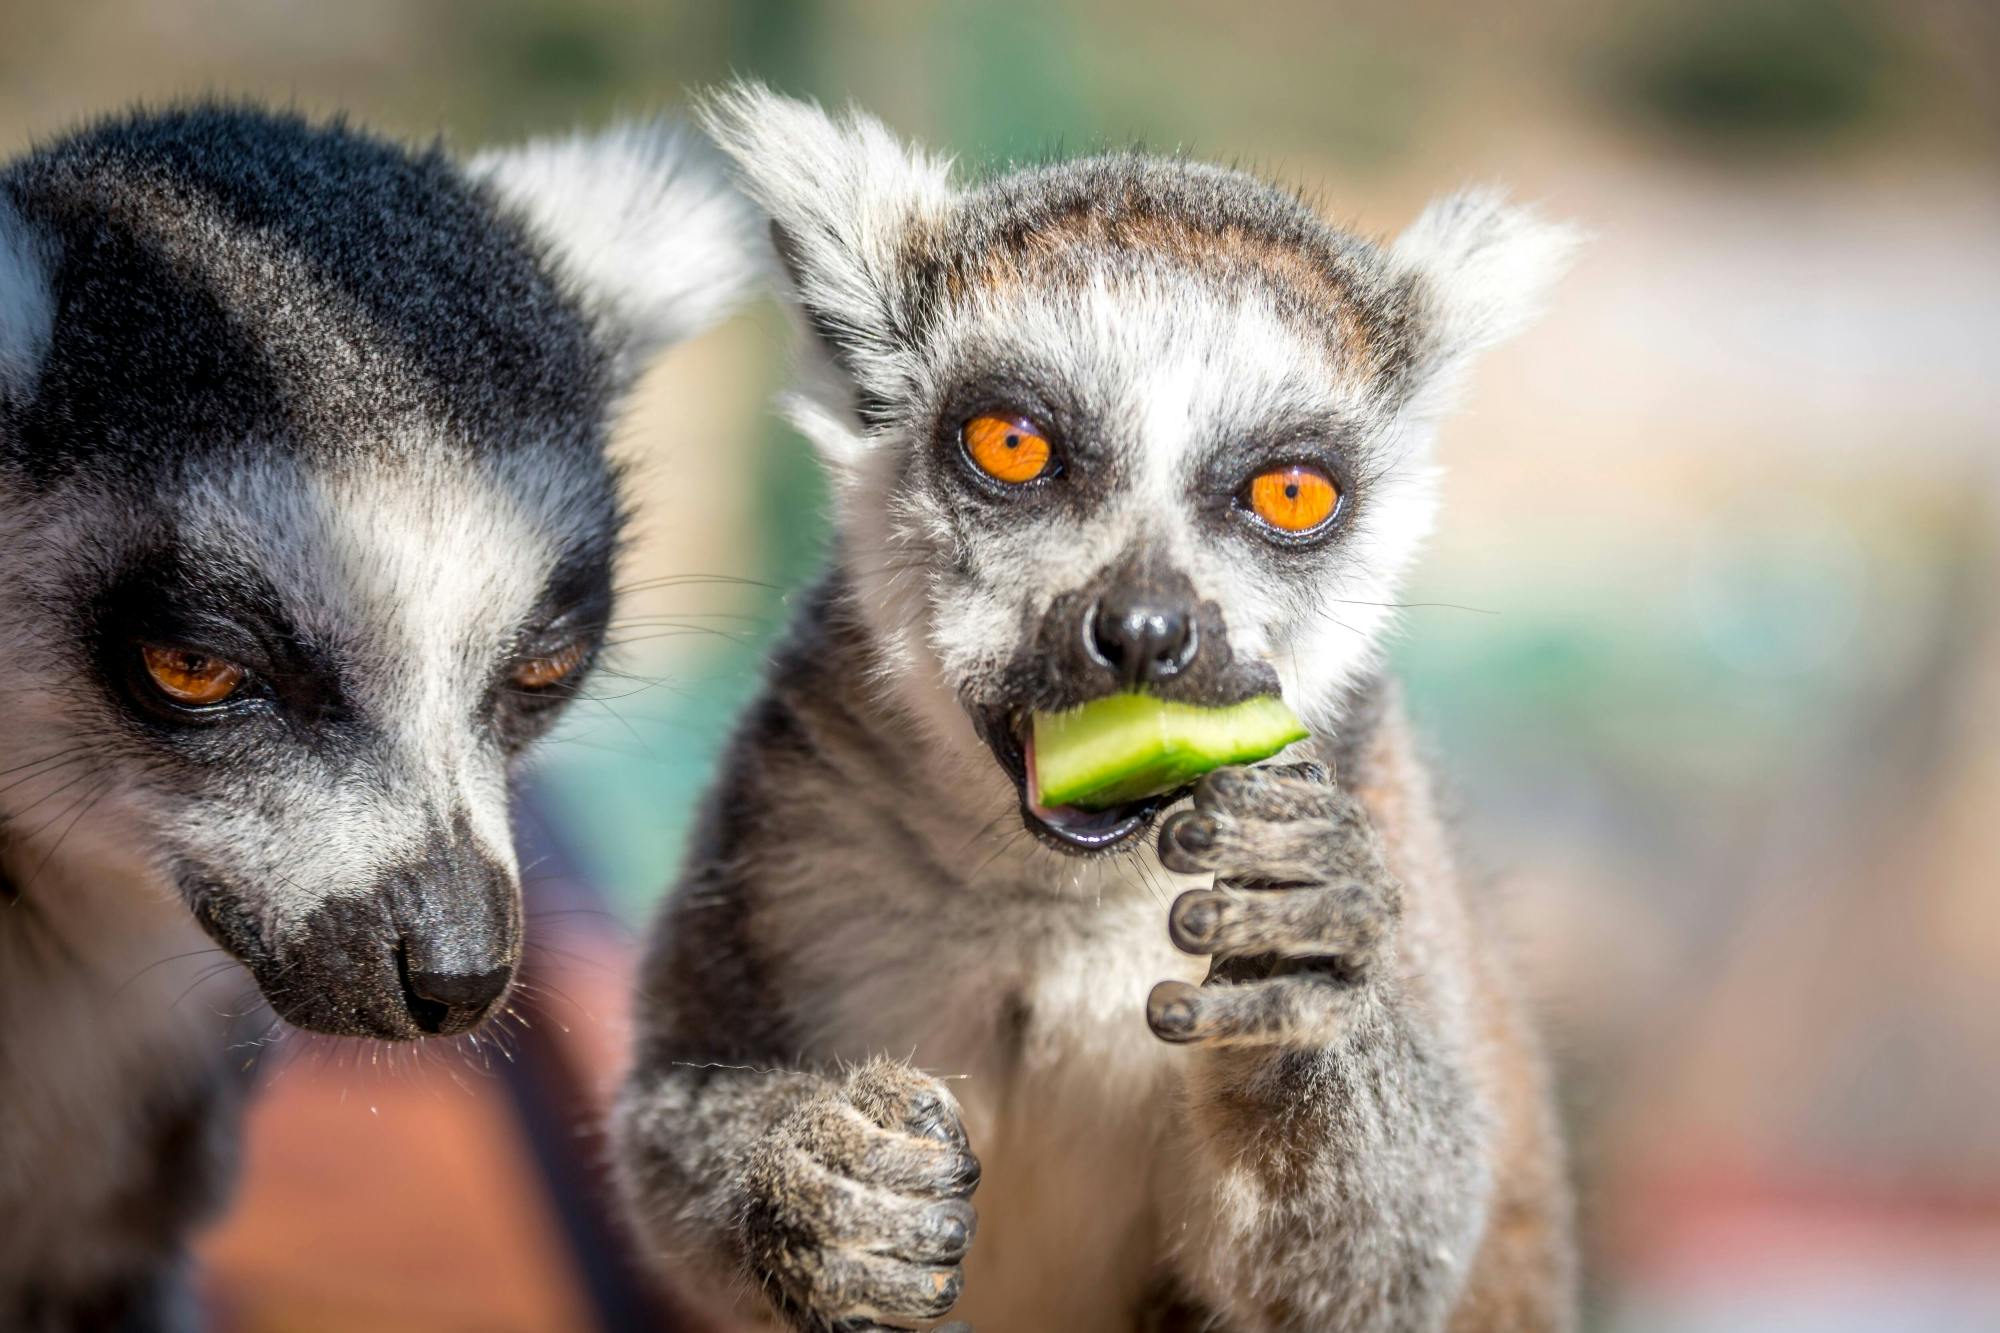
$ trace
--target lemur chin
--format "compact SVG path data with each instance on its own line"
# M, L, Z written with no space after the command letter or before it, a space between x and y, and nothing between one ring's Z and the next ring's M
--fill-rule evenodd
M224 1189L242 1049L228 1050L241 974L193 995L221 952L242 964L283 1021L319 1032L400 1040L465 1033L505 1004L522 948L521 892L506 803L513 764L583 686L604 644L622 505L605 442L618 401L647 355L721 315L752 282L747 208L691 137L666 125L641 125L459 161L437 148L414 150L348 128L231 104L116 117L46 144L0 168L0 642L6 646L0 790L0 1325L9 1329L180 1328L190 1318L178 1272L184 1235ZM253 1039L274 1021L256 1005L233 1029Z
M1571 234L1482 191L1442 200L1386 245L1335 230L1289 194L1232 169L1129 153L1019 170L968 186L858 112L840 119L749 86L711 103L712 127L768 216L810 347L792 413L831 471L837 513L834 557L728 754L642 976L640 1045L616 1122L629 1209L663 1269L723 1307L804 1329L873 1330L958 1315L982 1332L1560 1330L1571 1320L1567 1207L1548 1103L1485 901L1461 888L1380 658L1399 585L1432 520L1431 436L1475 354L1526 324L1571 247ZM1218 771L1187 791L1091 815L1028 800L1026 717L1132 688L1208 706L1279 692L1315 735L1271 764Z

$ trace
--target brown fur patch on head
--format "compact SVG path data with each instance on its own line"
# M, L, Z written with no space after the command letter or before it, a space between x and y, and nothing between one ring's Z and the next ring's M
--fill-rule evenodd
M1238 172L1168 159L1127 156L1095 159L1008 177L967 196L961 206L959 244L934 268L948 299L1033 285L1071 285L1094 278L1179 273L1223 292L1252 285L1266 294L1280 314L1324 343L1337 369L1392 380L1408 361L1411 349L1411 294L1390 279L1374 247L1325 225L1300 199Z

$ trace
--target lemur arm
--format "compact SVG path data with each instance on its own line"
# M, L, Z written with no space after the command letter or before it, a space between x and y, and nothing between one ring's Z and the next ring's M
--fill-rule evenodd
M740 885L697 876L682 885L645 973L645 1035L613 1116L617 1158L625 1201L650 1258L668 1275L694 1276L710 1292L761 1292L761 1303L792 1329L876 1333L945 1314L956 1300L977 1217L968 1199L980 1176L952 1095L940 1082L899 1062L878 1059L835 1071L796 1067L773 1054L788 1049L773 996L762 993L739 939Z
M624 1196L651 1258L664 1270L734 1280L743 1270L742 1220L747 1210L742 1184L751 1149L766 1138L790 1110L814 1094L821 1080L813 1074L702 1062L661 1061L636 1067L620 1093L613 1121Z
M1356 1333L1444 1329L1478 1245L1492 1188L1487 1135L1464 1055L1433 1009L1399 942L1405 888L1387 868L1368 815L1315 765L1219 771L1199 785L1194 809L1172 818L1161 832L1162 860L1173 870L1217 873L1216 888L1182 894L1169 919L1178 946L1214 959L1203 986L1163 981L1148 1001L1148 1020L1161 1039L1197 1046L1187 1079L1189 1143L1173 1265L1179 1284L1235 1333L1335 1329Z
M875 1059L839 1076L804 1071L679 1065L634 1074L621 1099L617 1122L628 1202L655 1257L664 1268L701 1271L712 1289L760 1288L770 1308L791 1328L862 1333L894 1327L878 1321L931 1319L947 1313L962 1288L961 1263L976 1221L967 1197L978 1180L978 1165L967 1150L956 1105L939 1083L897 1062Z

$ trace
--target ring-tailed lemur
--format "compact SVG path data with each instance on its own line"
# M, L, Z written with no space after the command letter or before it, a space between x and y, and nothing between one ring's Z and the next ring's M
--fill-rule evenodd
M504 1003L523 941L518 877L506 808L509 766L578 689L603 641L621 516L606 437L619 396L649 351L711 320L751 284L756 252L742 240L753 214L699 140L660 124L502 152L467 165L335 124L221 104L130 115L54 140L0 168L0 1326L10 1330L179 1328L193 1320L179 1279L184 1236L223 1190L246 1054L219 1013L242 1003L245 987L233 965L196 995L220 958L247 967L272 1009L302 1028L378 1038L464 1033ZM272 1020L263 1007L232 1026L256 1039Z
M1294 197L1233 170L1129 153L1017 171L966 189L859 112L840 120L752 87L714 101L711 125L762 205L825 364L792 413L831 466L836 553L729 751L641 977L638 1051L616 1118L629 1209L663 1270L800 1329L873 1329L958 1315L983 1333L1103 1330L1554 1330L1571 1320L1566 1194L1540 1069L1483 902L1462 891L1379 653L1396 588L1432 517L1430 436L1474 354L1525 324L1570 248L1570 234L1479 192L1440 201L1390 245L1333 230ZM1148 800L1097 815L1031 804L1026 717L1134 687L1209 706L1279 690L1316 735L1271 765L1214 772L1182 804Z

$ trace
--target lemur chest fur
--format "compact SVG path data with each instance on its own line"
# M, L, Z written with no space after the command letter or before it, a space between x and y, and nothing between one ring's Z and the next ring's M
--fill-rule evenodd
M1130 1320L1161 1253L1160 1177L1172 1169L1163 1147L1177 1128L1179 1075L1190 1052L1160 1043L1147 1029L1143 1005L1152 985L1167 978L1200 981L1206 963L1179 953L1167 938L1166 906L1184 885L1151 862L1143 870L1122 859L1071 884L1007 890L958 885L921 935L922 947L883 969L881 957L836 998L842 1056L890 1053L946 1080L960 1100L971 1142L982 1164L978 1239L967 1261L965 1293L954 1314L979 1328L1118 1328Z

